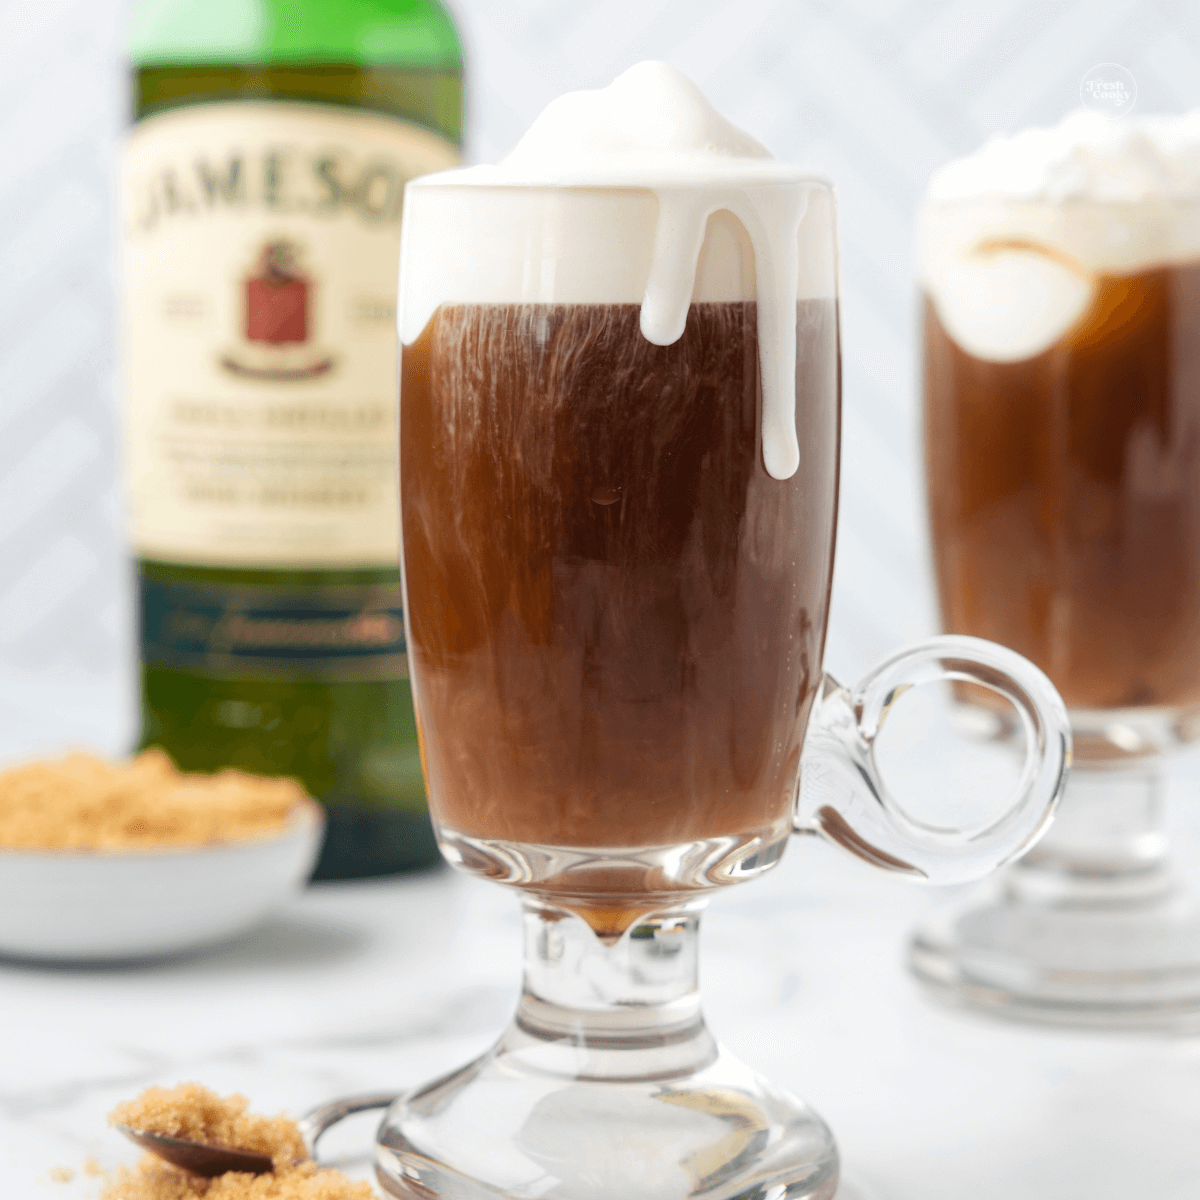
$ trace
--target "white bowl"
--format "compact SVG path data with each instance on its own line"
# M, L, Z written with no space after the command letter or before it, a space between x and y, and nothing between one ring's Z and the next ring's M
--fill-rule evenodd
M268 837L203 846L130 851L46 851L0 848L0 955L76 961L118 960L169 954L217 942L247 929L307 882L320 847L324 821L323 812L314 801L299 805L283 832Z

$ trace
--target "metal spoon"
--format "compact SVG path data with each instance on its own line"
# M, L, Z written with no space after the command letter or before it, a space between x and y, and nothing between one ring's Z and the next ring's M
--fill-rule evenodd
M272 1156L258 1152L202 1143L150 1131L138 1130L126 1125L115 1125L116 1129L136 1144L168 1162L197 1176L211 1178L232 1171L256 1174L270 1173L273 1169ZM315 1156L316 1141L332 1125L349 1115L365 1110L389 1107L397 1098L397 1093L376 1093L343 1098L313 1110L297 1123L309 1152Z
M162 1159L195 1175L210 1178L232 1171L256 1174L270 1173L273 1168L272 1156L253 1151L206 1144L155 1132L140 1130L124 1125L115 1125L116 1129L132 1141Z

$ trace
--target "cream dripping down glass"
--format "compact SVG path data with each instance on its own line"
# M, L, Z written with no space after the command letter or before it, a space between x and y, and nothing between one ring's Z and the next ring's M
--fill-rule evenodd
M430 805L444 854L458 868L520 889L526 910L526 981L514 1020L486 1056L394 1103L378 1135L378 1179L395 1196L595 1198L833 1196L838 1174L835 1144L818 1116L723 1052L704 1025L695 985L698 913L712 889L755 877L778 861L791 831L825 835L881 868L940 883L977 879L1022 851L1043 831L1065 775L1070 743L1061 703L1044 675L1014 653L973 638L941 638L895 654L851 692L821 673L836 516L840 431L835 201L829 184L783 164L717 114L692 84L665 64L641 63L604 90L567 95L551 104L505 161L415 180L406 190L400 279L402 556L410 664ZM973 681L1009 699L1027 732L1028 756L1012 808L984 829L933 829L911 818L887 792L874 765L873 739L898 688L948 679Z

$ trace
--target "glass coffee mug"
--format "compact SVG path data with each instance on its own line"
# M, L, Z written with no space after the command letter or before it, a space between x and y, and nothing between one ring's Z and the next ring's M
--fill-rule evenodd
M1200 1020L1200 905L1169 866L1163 820L1165 756L1200 736L1200 266L1200 200L1099 201L1074 195L1063 201L983 195L927 204L923 216L925 426L930 514L944 629L996 639L1045 668L1069 705L1076 763L1055 827L1030 855L986 888L926 922L912 942L916 975L943 996L1011 1016L1072 1025L1171 1026ZM1126 151L1137 170L1140 141Z
M978 879L1029 847L1046 826L1068 767L1070 738L1062 702L1042 672L1013 652L974 638L938 638L895 654L851 691L821 673L833 557L840 440L835 201L827 183L778 170L769 178L719 190L701 181L672 186L487 186L472 172L429 177L407 188L401 282L401 507L409 659L431 809L443 853L459 869L518 889L525 905L525 983L515 1016L494 1047L471 1065L397 1099L378 1133L379 1183L395 1197L554 1197L563 1200L760 1196L831 1197L837 1186L837 1151L826 1125L809 1109L732 1058L707 1031L695 983L699 912L713 889L755 878L778 862L790 833L821 834L879 868L939 884ZM1005 814L974 829L936 828L908 814L879 778L872 745L893 701L905 688L942 680L971 681L1011 703L1029 747L1016 796ZM764 254L761 240L782 232L782 254Z

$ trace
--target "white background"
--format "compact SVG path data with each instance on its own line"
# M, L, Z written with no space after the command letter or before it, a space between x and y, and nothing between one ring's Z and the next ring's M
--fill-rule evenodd
M1139 112L1179 110L1200 103L1200 5L1168 0L990 0L986 3L837 0L453 0L468 53L469 157L488 160L506 151L545 102L566 89L600 85L640 58L663 57L691 75L722 111L777 153L833 177L840 197L844 294L844 468L837 572L827 666L853 677L894 644L935 631L921 505L914 352L913 216L930 170L997 131L1053 121L1077 103L1080 79L1095 63L1117 61L1135 74ZM111 265L114 253L110 178L129 102L121 47L127 0L0 0L0 603L0 751L27 751L48 737L88 741L115 751L132 735L132 611L120 496Z

